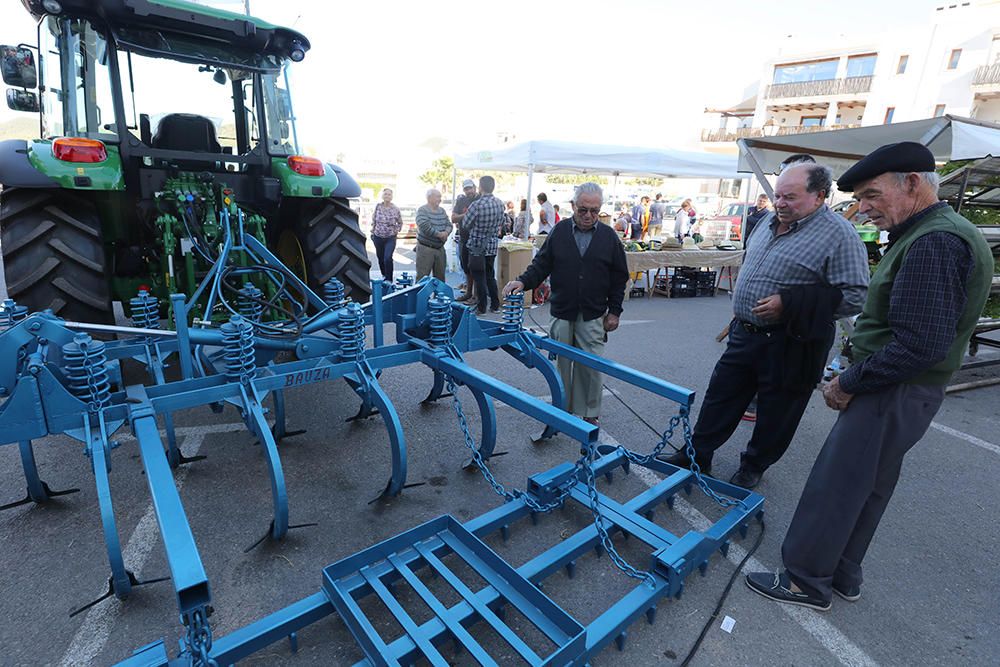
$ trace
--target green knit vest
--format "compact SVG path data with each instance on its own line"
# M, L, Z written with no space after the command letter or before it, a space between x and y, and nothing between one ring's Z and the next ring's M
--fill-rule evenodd
M957 324L957 334L945 359L926 371L908 380L910 384L945 385L960 366L975 325L981 314L990 290L993 271L993 258L989 247L980 231L967 220L956 213L949 207L941 207L906 231L902 237L894 242L881 260L870 282L866 301L851 338L854 362L859 363L894 339L888 320L890 296L896 274L913 242L927 233L942 231L954 234L963 239L971 249L975 265L966 285L967 300Z

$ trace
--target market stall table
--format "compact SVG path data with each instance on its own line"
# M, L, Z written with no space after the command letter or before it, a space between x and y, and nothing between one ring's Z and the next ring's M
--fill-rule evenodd
M645 272L647 286L655 287L657 280L661 275L665 276L668 268L681 267L716 268L726 270L731 290L733 283L732 268L740 266L745 252L741 250L716 250L686 249L684 250L668 250L637 252L626 252L627 263L630 274ZM648 297L654 292L669 296L669 290L651 289L646 292ZM721 282L723 271L719 270L717 278L716 290ZM648 278L649 271L657 271L651 284Z

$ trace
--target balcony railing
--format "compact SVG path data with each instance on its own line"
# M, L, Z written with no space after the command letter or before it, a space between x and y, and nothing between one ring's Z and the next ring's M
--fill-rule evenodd
M1000 63L991 65L984 65L977 68L974 74L972 85L996 84L1000 84Z
M701 142L732 142L741 138L762 137L766 136L761 128L740 128L735 130L715 129L702 129ZM860 127L860 124L840 124L827 126L779 126L774 136L783 136L799 134Z
M766 86L764 98L769 99L824 96L843 94L865 93L870 92L873 76L860 76L846 78L776 84Z

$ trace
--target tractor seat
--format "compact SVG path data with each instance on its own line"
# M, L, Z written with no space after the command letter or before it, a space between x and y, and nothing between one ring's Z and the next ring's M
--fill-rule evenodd
M157 126L156 132L152 139L152 147L161 149L205 153L222 153L222 149L217 139L215 128L210 119L200 115L184 113L172 113L161 118Z

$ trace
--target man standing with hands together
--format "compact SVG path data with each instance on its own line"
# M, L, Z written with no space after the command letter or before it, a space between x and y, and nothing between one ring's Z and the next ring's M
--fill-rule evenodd
M553 317L550 334L554 340L571 345L598 356L603 354L607 333L618 328L628 275L626 258L622 244L610 226L597 224L603 199L603 191L597 183L589 182L577 187L574 196L574 215L556 225L532 262L521 276L504 286L503 295L535 288L551 275L551 313ZM598 424L603 390L602 375L597 371L560 357L557 364L568 396L566 410L593 424Z

